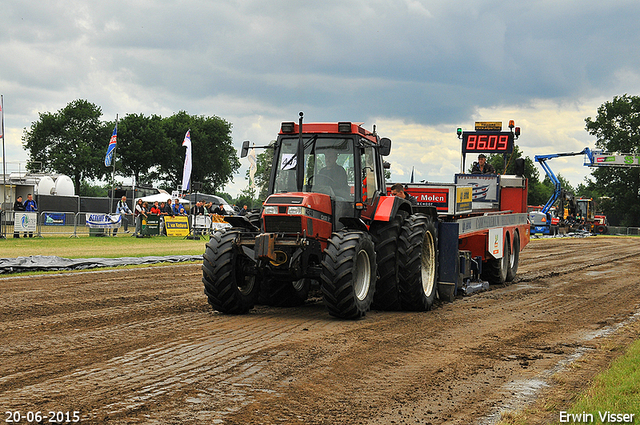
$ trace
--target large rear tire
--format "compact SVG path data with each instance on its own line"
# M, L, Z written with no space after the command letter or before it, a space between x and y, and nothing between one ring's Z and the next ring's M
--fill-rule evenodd
M378 276L373 302L373 308L383 310L401 310L398 272L399 268L398 257L398 246L399 236L403 220L400 215L393 218L388 222L374 222L371 226L370 233L374 243L376 252Z
M334 233L328 243L322 263L321 287L324 301L331 316L347 319L357 319L363 317L370 308L372 304L376 281L376 255L373 242L367 233L356 231L339 231Z
M209 304L216 310L229 314L243 314L253 308L258 295L259 287L255 273L251 274L250 270L253 265L253 260L246 256L235 242L241 231L223 229L214 233L207 244L203 259L203 274L204 292L207 296Z
M411 311L427 311L432 308L436 294L437 266L437 233L433 220L429 217L420 214L408 217L402 228L399 240L399 278L400 300L403 309Z
M520 244L520 239L519 235L516 231L513 235L513 249L511 250L509 267L507 272L506 281L511 283L515 279L517 272L519 264Z
M511 260L509 240L505 236L503 244L503 254L502 258L498 259L493 258L486 261L483 265L482 278L488 281L490 284L495 285L504 284L507 280L507 276Z

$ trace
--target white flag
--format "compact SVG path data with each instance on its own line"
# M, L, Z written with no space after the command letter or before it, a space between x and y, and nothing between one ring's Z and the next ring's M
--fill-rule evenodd
M182 146L186 146L185 159L183 171L182 188L183 191L188 191L190 187L190 180L192 168L191 140L190 135L190 130L186 134Z
M255 189L256 185L255 184L255 178L254 178L257 168L257 160L256 155L255 148L252 148L247 157L249 161L250 166L249 171L250 187Z

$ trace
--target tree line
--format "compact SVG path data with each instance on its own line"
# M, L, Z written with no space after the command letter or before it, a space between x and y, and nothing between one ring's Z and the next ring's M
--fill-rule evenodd
M231 137L232 124L217 116L194 116L181 111L169 117L163 117L156 115L128 114L117 121L117 144L115 160L115 176L134 177L137 183L154 184L169 190L174 189L181 183L186 148L181 146L186 133L190 129L192 145L192 168L191 181L202 183L202 192L219 193L232 177L240 165ZM86 187L87 180L111 180L112 167L106 167L104 163L108 143L115 126L115 121L101 121L102 112L100 107L86 100L78 99L56 112L45 112L23 133L22 142L29 155L27 169L34 171L52 172L69 175L77 188Z
M222 191L240 165L231 137L232 124L219 117L192 116L182 111L165 118L156 115L128 114L118 121L118 140L116 158L116 175L124 177L135 176L136 182L157 185L162 188L171 189L181 183L185 149L181 145L187 130L191 130L193 165L191 181L202 182L202 192L219 194L229 201L234 201ZM107 146L115 121L100 121L102 114L100 107L82 99L71 102L64 108L54 113L40 113L39 117L23 135L23 145L29 153L28 169L68 174L73 179L77 188L87 187L86 180L111 179L111 167L105 167L104 162ZM574 188L561 175L557 175L564 189L579 197L596 198L598 211L606 214L612 225L640 227L640 168L615 168L603 167L592 170L591 176ZM587 133L596 137L595 147L604 151L640 154L640 97L625 94L603 104L598 108L596 117L585 119ZM247 187L235 201L239 205L258 207L266 197L273 150L268 148L257 156L256 189ZM544 205L555 189L547 176L541 179L537 166L531 158L526 157L524 174L529 180L529 205ZM502 155L491 155L488 160L500 174L515 174L515 159L524 157L516 145L513 154L505 161Z

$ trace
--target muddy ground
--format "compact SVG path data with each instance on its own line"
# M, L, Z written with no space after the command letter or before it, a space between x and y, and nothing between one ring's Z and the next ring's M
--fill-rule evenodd
M0 279L0 406L6 422L9 411L30 412L50 412L77 412L81 423L148 424L493 424L503 411L518 410L537 400L540 411L530 416L530 423L547 423L558 418L558 414L597 371L622 352L625 345L639 337L640 290L640 239L598 237L583 239L533 240L524 250L516 283L440 305L429 313L371 312L359 322L331 319L318 298L296 308L259 307L244 316L229 316L212 311L205 300L199 264L7 278ZM591 367L569 367L587 356L596 360Z

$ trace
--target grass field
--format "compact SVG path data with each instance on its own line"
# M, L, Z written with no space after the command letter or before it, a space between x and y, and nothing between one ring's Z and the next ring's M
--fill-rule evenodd
M204 253L208 237L197 240L188 240L181 237L163 237L139 238L132 237L128 234L115 237L90 237L70 238L66 236L49 236L41 238L23 238L15 239L11 237L0 240L0 258L12 258L35 255L51 255L66 258L108 258L154 256L179 255L199 255Z

